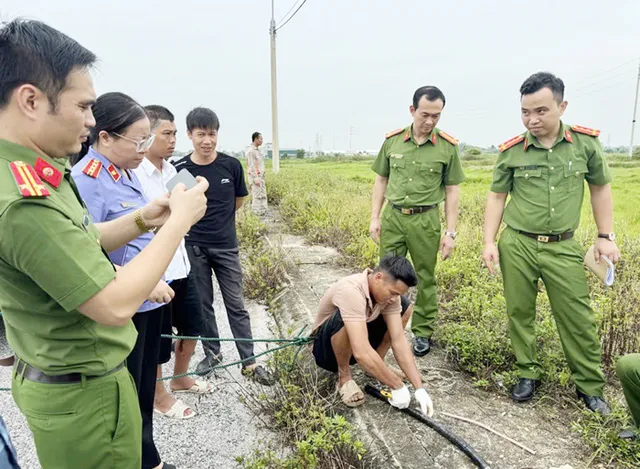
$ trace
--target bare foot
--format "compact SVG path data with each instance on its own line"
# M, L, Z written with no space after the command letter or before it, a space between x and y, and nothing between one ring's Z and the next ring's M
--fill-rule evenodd
M169 386L172 391L187 390L191 389L196 383L195 379L189 376L185 376L177 379L172 379Z

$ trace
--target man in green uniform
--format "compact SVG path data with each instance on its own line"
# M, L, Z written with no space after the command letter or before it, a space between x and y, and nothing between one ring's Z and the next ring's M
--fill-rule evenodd
M16 355L12 384L13 399L28 420L42 469L95 468L139 469L141 465L141 417L134 383L123 363L135 344L136 334L131 318L156 286L190 226L205 213L207 181L186 192L183 184L170 195L109 223L94 226L72 180L66 156L78 152L95 122L91 109L96 97L89 71L96 58L94 54L60 32L40 22L15 20L0 27L0 234L0 304L9 342ZM151 228L164 226L152 242L130 263L116 271L104 251L113 251Z
M636 428L625 430L619 434L621 438L630 440L637 439L640 432L640 354L636 353L623 356L618 361L616 365L616 372L620 380L626 400L630 409Z
M616 264L621 255L614 241L611 178L598 137L599 131L563 124L561 118L567 105L562 80L547 72L531 75L521 87L521 116L527 132L500 145L500 153L495 167L485 215L485 243L483 258L491 273L499 261L502 271L509 322L509 331L521 379L512 392L512 398L519 402L530 400L540 383L541 368L536 358L535 326L537 285L539 278L544 282L565 354L579 395L590 410L605 414L610 411L602 396L605 381L600 366L600 347L583 264L584 255L578 241L572 237L578 227L584 192L584 179L589 185L594 216L599 232L594 249L596 262L604 255ZM496 247L495 240L503 215L506 226ZM505 211L505 203L509 193L511 197Z
M425 356L430 350L430 341L438 311L435 274L438 250L443 260L451 255L455 241L459 198L459 184L465 180L459 157L458 141L436 127L446 102L444 94L435 86L424 86L415 91L410 111L414 121L411 126L389 133L372 167L377 174L373 190L370 234L373 240L380 243L381 258L389 253L404 256L409 252L419 280L418 293L412 318L413 351L416 356ZM442 238L439 215L439 204L444 201L447 230ZM382 210L385 197L388 202L383 212Z

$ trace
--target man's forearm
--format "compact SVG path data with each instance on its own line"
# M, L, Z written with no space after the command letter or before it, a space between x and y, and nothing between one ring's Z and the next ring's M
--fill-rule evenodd
M372 210L371 215L372 219L378 219L384 202L384 196L388 183L388 178L377 175L375 180L373 192L372 197Z
M416 390L423 387L422 379L417 368L415 360L412 353L408 342L403 334L400 341L392 341L392 350L398 364Z
M484 232L484 243L489 244L494 243L501 223L507 196L507 193L501 193L489 192L485 213Z
M457 220L459 207L460 185L453 186L445 186L445 212L447 228L447 231L454 232L456 231Z
M603 186L589 185L591 196L591 201L594 218L599 233L611 233L613 230L613 198L610 183Z
M401 379L389 369L380 356L373 348L369 347L370 349L361 355L355 356L358 365L381 382L393 389L399 389L403 384Z
M117 267L115 279L104 288L102 298L108 298L109 304L108 309L115 312L119 318L130 318L149 296L163 275L188 230L183 224L175 223L170 219L145 248L126 265Z
M235 206L236 211L240 209L242 206L244 202L244 197L236 197L236 208Z
M100 231L101 237L100 241L103 248L108 252L113 252L141 235L141 231L135 222L134 215L135 211L126 215L107 222L96 223L95 226Z

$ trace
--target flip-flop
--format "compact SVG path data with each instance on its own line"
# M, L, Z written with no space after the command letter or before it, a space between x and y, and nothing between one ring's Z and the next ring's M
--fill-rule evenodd
M340 395L342 401L346 406L351 407L357 407L363 404L365 400L364 394L357 384L354 380L350 380L340 387L336 383L336 388ZM360 393L361 398L353 401L353 397Z
M174 393L184 393L205 394L210 393L214 390L213 386L210 382L200 379L196 379L194 384L191 388L187 389L181 389L177 390L171 389Z
M154 412L169 418L180 420L184 420L189 419L195 417L196 414L194 410L179 399L178 398L173 405L167 412L163 412L154 407ZM192 411L191 414L187 415L183 412L190 409Z

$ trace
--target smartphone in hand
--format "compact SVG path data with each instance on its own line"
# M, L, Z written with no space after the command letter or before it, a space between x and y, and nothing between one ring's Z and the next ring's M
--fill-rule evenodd
M178 172L176 176L175 176L167 182L167 189L171 193L178 183L182 183L185 184L187 190L191 189L197 185L197 180L187 169L183 169Z

